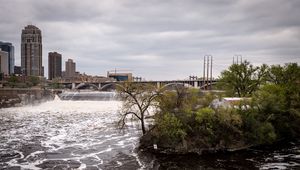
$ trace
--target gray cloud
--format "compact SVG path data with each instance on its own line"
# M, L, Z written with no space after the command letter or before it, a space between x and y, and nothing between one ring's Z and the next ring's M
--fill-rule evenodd
M214 77L231 64L233 55L242 54L244 58L256 64L266 63L271 64L282 64L286 62L300 62L300 14L299 10L300 4L299 0L255 0L251 1L245 0L171 0L167 1L155 0L144 1L136 0L89 0L83 1L63 0L41 1L33 0L0 0L2 14L9 14L0 18L0 40L14 43L16 50L16 62L20 65L20 36L22 28L29 23L35 24L42 30L43 38L43 63L47 70L47 53L52 50L62 53L64 61L72 57L76 62L78 71L93 74L100 74L105 75L107 70L116 68L133 70L134 74L149 79L181 79L186 78L190 75L202 76L202 59L205 54L212 54L214 58Z

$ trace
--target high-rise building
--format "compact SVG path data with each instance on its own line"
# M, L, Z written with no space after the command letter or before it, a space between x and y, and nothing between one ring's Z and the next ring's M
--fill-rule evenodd
M0 48L0 73L3 73L5 75L9 75L9 69L8 65L9 67L8 63L9 59L8 61L9 57L7 56L9 56L8 52L4 51L3 52Z
M8 54L8 65L9 73L7 74L14 74L14 67L15 63L14 52L14 46L11 44L13 43L5 42L0 41L0 47L2 50L3 51L7 52Z
M71 78L75 77L76 73L76 65L75 61L74 63L72 59L68 59L68 61L66 61L65 66L65 70L66 68L65 73L65 77L67 78Z
M21 41L21 62L22 74L26 76L44 76L43 74L42 61L42 39L41 30L35 26L33 25L28 25L22 30Z
M22 73L21 70L21 66L14 66L14 74L19 75L23 74Z
M62 55L56 52L49 52L48 55L48 79L51 80L54 78L61 77L62 75Z

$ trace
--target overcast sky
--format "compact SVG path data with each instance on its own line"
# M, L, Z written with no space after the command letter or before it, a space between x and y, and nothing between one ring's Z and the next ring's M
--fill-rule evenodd
M43 64L45 68L45 76L47 76L48 64L48 52L55 51L62 53L64 70L64 62L71 57L76 63L78 71L94 75L106 75L106 71L114 69L122 69L131 70L135 76L142 76L148 80L177 79L184 79L191 75L201 76L203 68L203 56L210 53L214 58L213 76L217 76L232 63L232 57L237 54L242 55L246 59L256 65L265 64L281 64L289 62L300 62L300 0L144 0L21 0L0 0L0 41L12 42L15 48L16 65L20 65L20 43L21 31L27 24L34 24L42 30L43 44Z

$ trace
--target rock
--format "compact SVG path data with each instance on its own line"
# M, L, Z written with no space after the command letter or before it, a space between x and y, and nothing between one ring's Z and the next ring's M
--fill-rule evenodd
M243 140L239 140L231 141L231 143L227 144L223 141L221 139L217 145L208 144L209 142L202 137L200 136L195 136L188 138L184 139L176 143L177 142L171 141L171 142L165 139L159 139L154 135L153 131L149 131L151 132L148 132L140 138L140 143L139 150L153 153L166 154L189 154L191 153L200 155L221 152L232 152L246 149L252 146L246 145ZM154 148L154 144L158 145Z

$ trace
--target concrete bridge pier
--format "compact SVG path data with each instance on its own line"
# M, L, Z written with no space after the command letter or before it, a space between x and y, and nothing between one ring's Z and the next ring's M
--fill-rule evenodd
M76 88L76 84L74 83L72 83L72 89L75 89Z
M98 89L101 89L101 83L98 84Z
M157 87L159 90L160 86L160 82L157 82Z
M194 88L197 88L198 86L198 81L195 81L194 84Z

